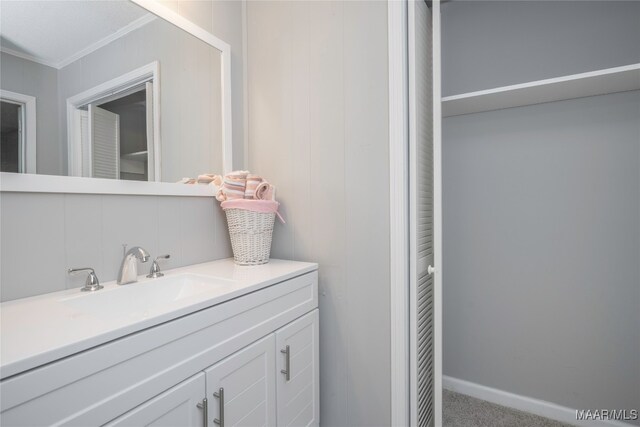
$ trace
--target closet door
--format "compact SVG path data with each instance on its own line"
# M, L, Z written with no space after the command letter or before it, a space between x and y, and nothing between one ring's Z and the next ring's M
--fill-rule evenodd
M120 139L119 116L111 112L91 104L88 106L88 114L89 118L88 129L90 138L91 156L91 176L97 178L120 179L120 173L119 167L120 157Z
M410 247L410 293L409 297L410 319L410 418L412 426L433 426L435 421L434 350L434 271L434 121L433 60L433 45L432 12L423 0L408 1L409 59L409 131Z
M275 336L272 334L241 350L206 370L206 385L208 404L208 427L251 426L276 426L275 351Z

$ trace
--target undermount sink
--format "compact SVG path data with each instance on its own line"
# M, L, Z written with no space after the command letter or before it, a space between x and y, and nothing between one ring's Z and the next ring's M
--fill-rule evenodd
M214 291L222 291L231 286L234 282L231 280L191 274L177 274L120 286L116 285L89 294L84 293L58 300L61 304L94 317L133 316L147 317L168 306L179 304L202 294Z

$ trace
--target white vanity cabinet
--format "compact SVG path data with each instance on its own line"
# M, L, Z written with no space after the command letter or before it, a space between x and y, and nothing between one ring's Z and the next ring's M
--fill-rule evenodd
M196 426L215 427L248 426L318 426L318 320L317 273L315 269L228 300L224 302L96 346L89 349L3 379L0 383L1 404L0 425L5 426L73 425L78 426Z
M233 354L197 375L170 389L109 423L108 427L143 426L222 426L319 426L318 411L318 310L314 310L266 337ZM277 358L283 359L276 363Z
M205 373L200 373L174 387L107 424L110 427L130 427L151 426L155 427L166 426L199 427L203 425L204 410L202 403L205 386Z
M209 425L230 426L275 426L277 398L275 384L275 336L271 335L238 352L206 370L206 377Z
M318 309L282 328L276 332L277 364L277 393L278 398L277 413L278 425L287 426L311 426L319 424L319 350L318 346L319 336L318 332L319 322Z
M209 425L234 426L319 426L318 339L318 328L319 322L318 309L310 313L290 323L269 336L230 356L226 359L206 370L206 382Z

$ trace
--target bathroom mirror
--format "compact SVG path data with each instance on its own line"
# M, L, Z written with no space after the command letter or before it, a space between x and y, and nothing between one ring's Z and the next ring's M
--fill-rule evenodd
M22 192L45 180L26 176L30 174L84 177L81 187L88 193L93 185L105 187L103 180L177 182L184 178L206 173L220 173L231 169L231 137L230 52L227 44L156 1L142 0L132 1L81 2L50 0L22 2L2 2L0 29L0 107L2 130L1 152L2 190L9 191L8 184L23 183ZM126 189L125 183L119 181L115 188ZM51 182L71 182L52 177Z

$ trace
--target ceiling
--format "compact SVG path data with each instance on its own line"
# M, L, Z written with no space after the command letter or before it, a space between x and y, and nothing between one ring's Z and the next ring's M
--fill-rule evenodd
M0 0L0 43L3 51L57 68L61 68L66 65L121 36L153 20L155 16L131 2L119 0L113 1L94 0L75 1L61 0L37 1L18 1Z

